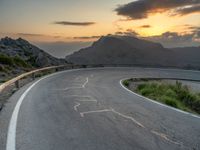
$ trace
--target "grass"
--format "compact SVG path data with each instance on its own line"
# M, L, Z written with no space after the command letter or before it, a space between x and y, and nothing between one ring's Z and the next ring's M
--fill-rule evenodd
M183 83L176 81L176 84L172 84L160 82L148 82L139 84L136 88L135 92L149 98L160 102L173 107L176 108L186 111L200 114L200 93L195 93L191 92L187 86L181 84ZM126 80L123 83L127 88L130 84L130 80Z
M20 57L18 56L11 57L7 55L1 54L0 55L0 64L7 65L11 67L18 67L27 68L31 68L31 65L29 64ZM4 69L2 66L0 69L2 71L4 71Z

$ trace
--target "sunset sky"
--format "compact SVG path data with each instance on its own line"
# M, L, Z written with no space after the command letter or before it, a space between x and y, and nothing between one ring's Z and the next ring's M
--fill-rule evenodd
M186 46L200 46L200 0L140 0L136 1L130 0L0 0L0 37L4 37L7 36L15 38L21 37L35 44L41 48L48 50L52 54L58 57L63 57L67 54L82 47L88 46L92 42L96 40L101 36L109 34L128 35L135 36L162 43L165 47Z

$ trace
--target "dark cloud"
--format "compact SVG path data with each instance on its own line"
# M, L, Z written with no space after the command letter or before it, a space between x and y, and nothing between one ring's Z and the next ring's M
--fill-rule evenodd
M152 41L158 42L162 44L166 47L170 47L187 46L199 46L200 44L200 30L196 30L190 33L182 34L175 32L166 32L161 35L156 36L152 36L146 37L144 38Z
M196 5L196 6L187 7L185 8L181 8L176 10L176 13L180 15L185 15L193 13L200 13L200 5Z
M101 37L102 36L83 36L79 37L73 37L73 39L97 39Z
M131 29L128 29L124 32L121 31L115 32L115 35L126 36L134 36L134 37L138 36L138 33L135 31Z
M120 15L125 16L129 18L130 19L142 19L147 18L150 14L167 12L168 11L174 11L174 13L179 13L183 15L191 13L195 11L200 8L196 8L195 4L200 4L200 1L198 0L136 0L138 1L134 1L127 4L118 6L115 10L119 16ZM187 9L182 12L180 10L180 8L185 8ZM190 6L191 7L190 9L186 7L186 6ZM176 10L177 8L177 12Z
M64 25L73 26L88 26L96 24L95 22L76 22L62 21L56 21L52 24Z
M149 25L141 25L143 26L139 26L139 28L151 28L151 26Z

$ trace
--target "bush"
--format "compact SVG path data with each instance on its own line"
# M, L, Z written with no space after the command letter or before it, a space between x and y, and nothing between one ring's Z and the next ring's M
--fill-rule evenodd
M14 62L12 58L13 57L6 56L8 55L0 54L0 63L3 64L7 65L14 66Z
M18 66L26 68L31 67L31 66L18 56L15 56L13 59L15 64Z
M151 89L151 88L146 86L146 87L140 90L140 92L143 96L147 96L153 94L153 89Z
M166 90L166 96L172 97L176 97L176 94L174 90L173 92L173 90L169 88L169 89Z
M175 85L172 84L162 83L149 82L141 84L137 86L136 91L137 92L142 95L161 102L173 107L183 109L181 110L194 111L200 114L200 93L196 93L196 94L189 91L189 89L187 86L183 86L182 83L177 81Z
M16 66L21 67L28 68L29 67L30 69L31 65L30 65L23 60L23 59L18 56L12 57L2 54L0 54L0 64L9 65L7 66L14 67Z
M129 87L129 81L128 80L124 80L123 83L126 87Z
M173 107L177 108L177 102L173 100L167 99L165 100L165 104L166 104Z
M145 88L146 86L146 84L139 84L137 87L138 92L139 91Z

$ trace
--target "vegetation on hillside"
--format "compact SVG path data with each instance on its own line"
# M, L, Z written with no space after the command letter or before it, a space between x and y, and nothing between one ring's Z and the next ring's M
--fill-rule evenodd
M155 100L173 107L186 111L190 112L194 112L200 114L200 93L194 93L189 90L188 86L184 85L183 86L181 82L176 81L176 84L172 84L160 82L148 82L139 84L136 88L136 92L151 99ZM123 84L126 85L128 84L126 83L130 81L128 80L123 82L127 84Z
M7 55L1 54L0 55L0 64L5 65L7 65L7 68L12 67L18 67L25 68L29 68L32 66L26 62L21 58L18 56L11 57ZM5 67L1 66L0 69L0 71L4 71L3 70L5 71Z

